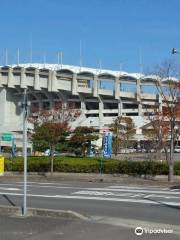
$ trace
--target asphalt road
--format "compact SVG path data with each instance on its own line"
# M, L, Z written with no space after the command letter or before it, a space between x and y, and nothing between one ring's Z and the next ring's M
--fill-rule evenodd
M89 222L71 222L69 223L72 228L77 224L80 232L84 231L83 239L92 239L93 234L90 229L95 229L94 233L101 234L102 239L120 239L122 238L116 238L120 232L125 235L122 239L135 239L129 236L136 236L134 233L134 229L139 226L146 228L153 228L170 229L174 231L175 235L159 234L157 239L180 239L180 186L171 189L163 187L147 187L131 186L131 187L114 184L87 182L64 182L28 182L28 193L27 204L29 207L44 208L62 210L72 210L89 217ZM4 182L0 184L0 204L5 205L22 206L23 202L23 182ZM112 234L112 238L107 238L108 232ZM35 217L35 222L41 221L36 218ZM2 231L4 231L3 224L2 226ZM61 232L65 231L64 227ZM104 234L100 230L104 230ZM28 219L31 223L31 218ZM45 222L44 225L49 224ZM101 239L100 237L94 239ZM80 228L84 225L84 228Z

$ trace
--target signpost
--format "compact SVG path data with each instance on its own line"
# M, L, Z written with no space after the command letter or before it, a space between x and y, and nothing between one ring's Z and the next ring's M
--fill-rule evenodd
M2 136L2 140L5 141L11 141L12 139L12 134L10 133L3 133Z
M15 157L16 155L16 148L15 137L11 134L13 133L11 133L6 132L1 135L1 140L4 141L8 142L12 142L12 146L11 144L12 148L12 157ZM0 147L0 153L1 151L1 145Z

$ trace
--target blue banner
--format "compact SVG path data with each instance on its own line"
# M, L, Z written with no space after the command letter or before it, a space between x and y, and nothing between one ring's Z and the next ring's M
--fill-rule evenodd
M15 139L13 135L12 140L12 157L16 157L16 148Z
M110 132L106 132L105 134L104 132L103 141L103 156L107 158L111 157L112 153L112 133Z

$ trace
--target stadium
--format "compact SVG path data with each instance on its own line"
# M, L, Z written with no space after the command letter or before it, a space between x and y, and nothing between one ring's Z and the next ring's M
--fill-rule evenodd
M1 136L5 133L11 133L15 138L17 146L22 146L22 110L19 103L22 101L22 95L25 88L28 88L28 99L31 103L30 108L49 109L59 102L67 103L74 103L76 108L81 110L81 114L71 126L73 129L77 126L90 126L96 128L101 133L108 130L110 125L117 116L131 116L135 124L137 141L143 140L141 128L148 123L147 112L151 112L156 105L161 111L164 104L161 96L157 91L156 85L157 77L152 75L147 76L139 73L129 73L121 71L116 71L58 64L21 64L17 65L0 66L0 132ZM1 146L9 146L11 143L1 138ZM162 83L166 86L166 80Z

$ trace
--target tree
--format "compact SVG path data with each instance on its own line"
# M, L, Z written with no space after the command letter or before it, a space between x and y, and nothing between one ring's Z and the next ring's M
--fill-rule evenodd
M168 179L169 181L173 181L174 171L174 145L176 133L175 127L177 118L179 117L180 109L180 75L179 66L177 66L175 62L171 61L165 61L165 62L156 67L156 69L153 73L157 76L156 79L156 86L160 96L162 99L162 107L160 108L161 114L164 118L164 122L168 122L169 129L170 135L170 152L169 156L167 160L169 169Z
M150 127L149 129L143 128L143 132L142 132L148 140L150 140L149 145L148 143L149 149L156 149L157 152L159 152L159 157L161 152L161 151L163 148L166 156L166 160L168 161L168 156L169 138L169 134L170 128L169 123L166 119L166 117L159 109L155 108L154 108L152 112L148 114L149 125L148 123L147 126Z
M32 112L29 118L29 121L34 124L34 132L32 135L32 140L33 144L37 146L37 145L42 146L42 144L49 146L50 151L51 155L51 174L53 173L54 157L54 152L56 147L60 142L65 141L65 139L69 133L70 129L70 123L74 121L80 114L80 111L76 109L72 106L70 106L60 103L53 108L49 110L37 110L37 109L33 111Z
M65 138L68 134L69 132L69 128L67 122L62 123L44 122L46 123L42 123L39 127L38 125L35 129L34 135L33 133L32 138L33 143L37 144L39 143L43 143L47 146L49 147L51 155L51 174L53 173L54 157L54 152L57 144L65 140Z
M132 138L135 133L135 129L134 124L132 118L128 117L119 116L113 121L115 122L111 125L111 129L113 133L113 148L115 155L117 155L119 150L120 146L124 146L127 148L128 145L132 139Z
M91 127L77 127L74 131L70 139L71 145L76 149L80 149L81 153L82 151L83 156L85 156L88 149L90 149L91 145L91 141L97 140L99 138L98 135L95 134L95 129Z

